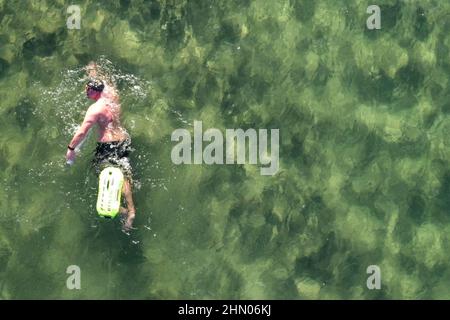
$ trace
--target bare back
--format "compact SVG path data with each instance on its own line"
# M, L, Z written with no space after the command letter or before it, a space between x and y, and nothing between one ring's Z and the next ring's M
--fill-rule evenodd
M97 123L99 127L99 136L98 141L101 142L122 141L130 137L129 136L125 129L121 126L120 119L120 105L118 96L112 87L106 86L100 99L92 106L94 110L91 110L97 114Z

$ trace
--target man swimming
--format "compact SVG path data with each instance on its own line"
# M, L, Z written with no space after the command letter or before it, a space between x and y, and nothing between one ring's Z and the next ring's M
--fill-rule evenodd
M97 67L95 63L90 63L87 68L90 79L85 87L87 98L97 101L88 108L82 124L73 137L68 146L68 150L66 156L67 162L73 162L76 156L75 149L84 139L92 126L98 123L99 133L97 146L93 162L97 175L105 167L109 165L117 166L123 171L125 178L123 188L123 192L128 208L120 207L120 213L125 216L124 229L126 231L130 230L135 217L135 209L132 197L131 182L132 175L130 162L128 157L131 150L131 140L129 135L125 129L121 126L120 119L120 105L118 93L114 87L104 79L94 79L99 76Z

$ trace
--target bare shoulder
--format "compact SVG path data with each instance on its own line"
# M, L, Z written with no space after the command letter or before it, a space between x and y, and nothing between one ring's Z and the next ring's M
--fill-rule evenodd
M103 104L102 101L99 100L91 105L88 109L86 113L86 116L92 117L96 117L101 114L103 113L104 106L104 102Z
M89 107L87 112L94 113L101 113L103 110L105 106L105 101L103 99L99 99Z

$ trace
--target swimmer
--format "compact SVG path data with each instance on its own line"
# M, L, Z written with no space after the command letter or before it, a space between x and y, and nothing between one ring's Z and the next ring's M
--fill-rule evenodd
M120 119L120 105L118 92L112 83L112 81L108 81L106 76L100 74L99 70L96 64L91 62L86 69L90 79L85 86L85 91L88 98L95 101L88 109L82 124L73 137L69 144L66 159L68 163L73 163L76 155L75 149L84 139L88 133L91 127L97 124L99 133L97 146L93 163L96 173L99 174L104 167L112 165L118 167L123 171L125 178L122 190L127 204L127 208L121 207L120 212L124 217L124 231L130 231L132 227L136 212L132 196L132 173L129 159L129 155L131 151L131 138L125 129L121 126Z

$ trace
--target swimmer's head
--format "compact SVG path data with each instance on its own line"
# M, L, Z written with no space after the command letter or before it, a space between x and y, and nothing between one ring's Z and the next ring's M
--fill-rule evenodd
M85 89L86 89L86 94L89 99L97 100L100 98L101 94L105 87L103 81L94 79L92 79L87 82Z

